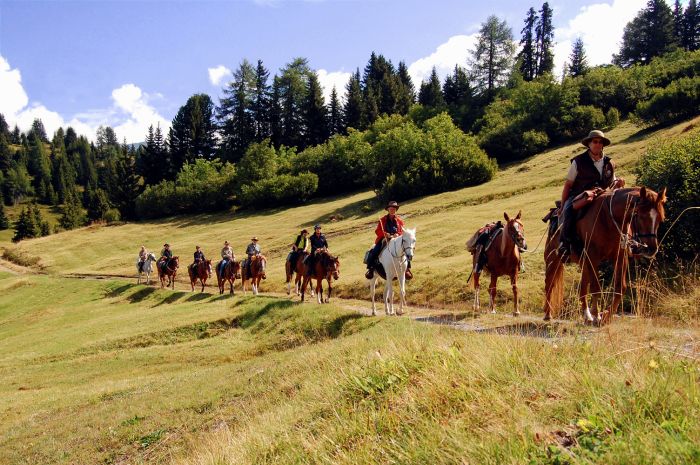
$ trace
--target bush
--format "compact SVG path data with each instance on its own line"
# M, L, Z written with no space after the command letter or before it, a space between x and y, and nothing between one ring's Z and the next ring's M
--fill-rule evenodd
M383 134L372 148L372 172L373 186L382 200L390 199L401 200L412 197L437 193L482 183L491 179L497 170L496 162L488 157L484 151L479 148L475 138L465 134L455 126L447 113L443 113L426 121L422 128L409 121Z
M620 112L615 107L611 107L605 115L605 126L607 130L613 129L619 124L620 118Z
M251 184L247 184L242 186L239 199L242 205L250 207L253 206L258 207L277 206L283 204L289 204L302 203L309 199L316 191L318 184L318 176L313 173L306 172L295 175L284 174L270 177L263 179Z
M656 88L652 90L649 100L637 104L635 114L644 121L650 123L661 124L673 122L697 115L700 111L700 76L696 76L691 78L685 77L673 82L664 88Z
M106 211L103 217L104 220L108 223L113 223L121 221L121 215L118 209L114 208L110 208L110 209Z
M526 152L531 153L537 153L541 151L547 147L549 143L549 138L545 132L541 131L534 130L530 130L524 132L522 136L523 147Z
M700 229L700 210L692 210L685 212L672 227L672 224L686 208L700 206L700 146L700 129L670 140L660 141L657 145L650 147L646 155L641 159L638 169L638 182L658 191L666 186L668 199L666 205L667 221L659 228L659 238L665 237L661 254L667 260L678 258L686 260L695 259L700 251L700 237L697 233Z
M566 125L563 129L563 135L568 138L578 139L586 136L592 128L599 128L605 126L605 117L603 113L600 109L590 105L575 106L571 111L566 119Z

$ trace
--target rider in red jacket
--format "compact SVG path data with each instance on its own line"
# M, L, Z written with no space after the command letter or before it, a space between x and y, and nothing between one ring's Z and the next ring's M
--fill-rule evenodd
M379 221L375 231L376 236L374 248L371 250L367 260L367 271L365 275L369 280L373 277L375 262L378 258L385 240L388 241L403 234L404 222L396 213L400 205L395 201L390 201L385 208L389 213L382 217ZM412 279L412 274L410 271L410 260L406 274L406 279Z

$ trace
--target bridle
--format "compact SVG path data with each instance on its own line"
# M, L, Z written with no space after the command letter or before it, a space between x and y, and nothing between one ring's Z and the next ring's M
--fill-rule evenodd
M633 201L633 207L629 223L632 234L625 233L617 222L613 213L612 208L613 200L618 190L614 190L609 201L609 214L612 221L621 236L621 247L624 248L630 247L641 248L647 248L647 245L638 240L642 238L657 238L657 234L653 232L643 233L639 233L639 203L642 198L635 198ZM623 215L623 226L625 222Z
M402 253L399 255L394 254L393 249L389 247L389 253L390 253L392 257L399 259L403 257L404 255L408 257L409 257L409 254L405 251L410 250L414 248L410 245L410 242L408 247L405 246L405 239L403 235L401 235L401 243Z
M514 219L512 222L512 231L510 226L511 222L507 223L506 227L507 227L509 235L514 244L521 250L521 246L518 240L519 239L518 234L522 236L523 243L525 240L524 227L519 221Z

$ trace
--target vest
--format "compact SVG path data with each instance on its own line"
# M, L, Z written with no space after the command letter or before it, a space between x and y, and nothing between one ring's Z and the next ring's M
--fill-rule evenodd
M298 235L296 240L295 242L295 246L296 246L298 250L302 250L305 251L307 247L307 243L308 239L302 235L300 235L302 234Z
M611 186L615 178L614 171L614 163L608 156L603 156L604 164L603 162L602 177L596 168L592 159L587 151L571 159L576 162L577 174L570 192L570 198L574 197L586 190L595 188L596 187L607 188Z

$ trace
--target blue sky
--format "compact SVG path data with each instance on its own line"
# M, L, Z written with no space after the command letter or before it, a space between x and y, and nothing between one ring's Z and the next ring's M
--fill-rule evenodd
M317 70L327 91L335 84L341 92L349 74L357 67L363 68L372 50L383 54L395 63L404 60L416 82L426 76L434 65L443 76L457 64L464 65L480 24L492 13L509 22L517 42L528 7L540 8L542 3L508 0L496 2L387 0L303 1L268 0L230 1L34 1L0 0L0 111L10 123L25 129L35 117L41 117L49 132L69 124L92 139L98 125L107 123L115 128L119 137L132 142L143 140L148 124L159 124L166 129L179 107L194 93L206 92L217 102L229 72L244 59L263 61L272 74L297 55L308 58L312 67ZM645 0L553 1L557 66L569 55L573 39L582 36L592 64L606 63L618 49L623 27L644 6Z

